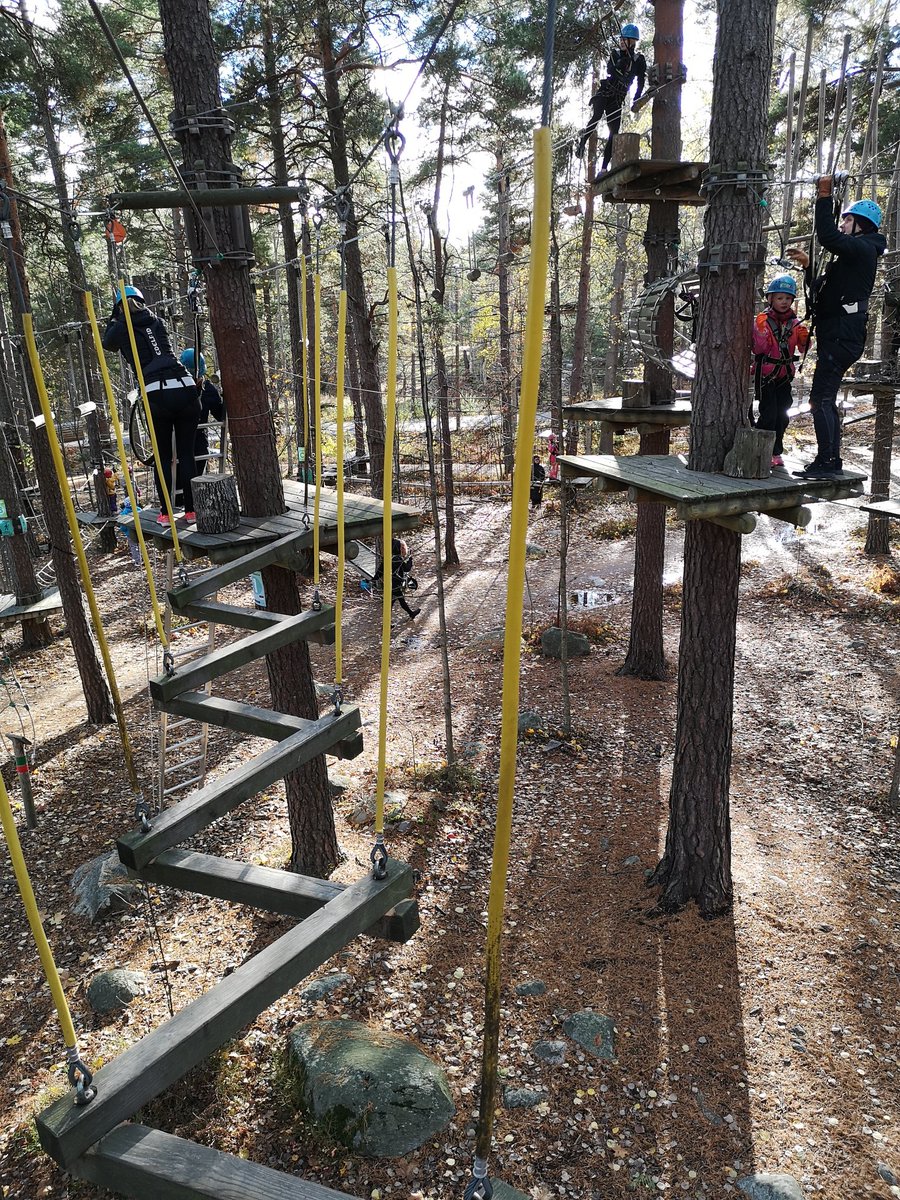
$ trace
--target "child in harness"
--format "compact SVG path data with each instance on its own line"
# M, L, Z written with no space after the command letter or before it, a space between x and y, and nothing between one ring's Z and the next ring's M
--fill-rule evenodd
M809 333L794 311L797 289L795 280L790 275L781 275L772 280L766 290L767 307L754 320L752 347L754 357L754 383L758 409L757 428L774 431L775 436L771 466L783 467L783 436L789 422L789 412L792 402L792 384L798 356L806 353L809 342Z

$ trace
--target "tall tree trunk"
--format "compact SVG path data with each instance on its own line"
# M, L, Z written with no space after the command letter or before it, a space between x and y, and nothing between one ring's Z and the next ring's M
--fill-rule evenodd
M662 625L663 611L663 576L665 545L665 508L662 504L638 503L637 510L633 604L628 652L619 673L651 680L664 679L666 672ZM653 101L651 158L678 162L681 152L681 59L683 44L683 0L658 0L655 10L654 69L660 88ZM679 240L679 206L664 201L650 202L645 242L647 257L647 284L675 273ZM672 394L672 372L651 362L645 362L644 379L652 404L667 400ZM674 296L669 295L659 316L658 338L663 351L671 356L674 336ZM668 454L669 430L640 434L640 455Z
M588 354L588 334L590 326L590 292L595 200L593 187L589 185L596 172L597 134L593 130L588 141L586 164L586 184L583 197L584 209L581 233L580 256L575 320L573 330L572 367L569 379L569 398L571 405L590 398L590 387L586 385L585 367ZM565 449L567 453L577 453L577 422L572 422L572 436L566 436ZM598 89L600 77L600 59L595 55L592 71L592 94Z
M347 224L345 260L348 307L354 330L371 467L372 495L381 496L383 491L383 468L386 433L382 400L378 354L370 321L358 237L358 230L352 196L347 196L350 200L350 213ZM347 188L350 180L343 102L340 95L340 59L334 52L331 23L327 0L317 0L316 9L317 17L316 26L321 56L327 113L330 156L337 189Z
M660 908L671 911L694 898L705 916L728 910L732 899L729 797L733 723L733 693L741 536L704 520L688 521L685 536L683 605L677 699L677 725L665 852L650 882L661 885ZM741 271L734 264L702 277L697 327L697 369L693 393L690 468L699 471L720 471L737 431L747 420L747 369L758 269ZM715 58L709 159L728 170L740 163L765 171L768 99L774 42L776 0L761 0L749 6L742 0L720 0ZM762 210L754 190L723 186L710 195L705 215L705 244L730 247L761 242Z
M98 725L113 721L110 693L95 648L83 602L76 563L72 550L63 500L53 463L47 432L42 424L30 423L31 448L60 595L85 699L89 721ZM13 280L13 267L7 254L7 274L13 319L16 330L22 335L22 298L30 310L30 298L17 206L10 201L11 241L5 243L15 258L22 295ZM0 177L11 192L15 189L4 123L0 112ZM36 386L27 355L22 362L27 391L32 399L34 416L40 414Z
M509 185L511 180L505 169L502 150L496 154L496 164L498 196L498 289L501 433L501 462L503 473L508 476L512 475L514 464L515 423L513 405L510 305L509 285L510 239Z
M314 285L312 269L307 269L306 278L306 308L307 376L308 393L306 397L305 420L305 431L307 443L305 447L305 467L313 466L316 454L314 401L315 391L315 360L313 352L315 341ZM312 265L312 238L307 205L301 205L301 253L308 264ZM303 476L309 482L308 471ZM348 332L352 335L352 322Z
M621 351L623 339L622 323L624 307L624 290L627 262L627 236L630 225L630 216L627 204L618 204L615 209L616 219L615 256L612 279L612 294L609 315L607 350L604 368L604 395L609 396L621 394L620 377L622 373Z
M227 256L235 247L235 223L230 209L205 209L205 221L216 243L206 248L214 262L205 264L211 325L219 351L223 390L228 399L234 469L245 514L271 517L285 510L272 418L267 395L256 312L247 258ZM186 165L203 162L206 170L233 177L230 126L215 119L221 112L219 73L207 0L160 0L165 56L174 94L177 118L192 110L206 114L202 127L177 126ZM287 775L285 785L293 845L292 862L312 874L327 874L335 863L335 834L323 756ZM315 693L307 646L299 644L266 658L273 703L283 712L306 717L315 715ZM265 577L269 601L277 611L291 613L300 609L296 575L272 567Z
M549 300L550 312L548 336L549 340L549 370L548 375L550 399L550 425L562 445L563 356L560 291L558 219L555 202L551 209L550 280L550 295Z
M355 340L353 336L352 325L347 330L347 364L350 389L351 404L353 417L355 454L360 457L366 454L365 429L362 404L360 394L360 379Z

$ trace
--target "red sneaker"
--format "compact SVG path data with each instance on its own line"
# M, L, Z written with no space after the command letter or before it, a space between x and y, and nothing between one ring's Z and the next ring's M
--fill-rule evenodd
M771 467L784 467L784 462L783 457L780 455L773 455L771 459Z
M168 515L164 512L160 512L157 518L157 525L168 527L170 524L170 519Z
M184 515L185 519L187 523L196 523L196 513L193 511L186 511Z

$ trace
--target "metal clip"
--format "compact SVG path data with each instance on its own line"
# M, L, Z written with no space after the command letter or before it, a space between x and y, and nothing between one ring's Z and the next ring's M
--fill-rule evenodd
M382 839L380 835L370 854L370 860L373 866L373 878L376 880L384 880L387 876L387 871L388 855Z
M334 716L340 716L341 712L341 708L344 698L342 688L336 685L331 697L334 708Z
M150 832L152 828L150 820L151 810L147 801L140 795L135 803L135 818L139 820L144 833Z
M322 602L318 587L315 588L311 607L312 611L317 612L322 611Z
M77 1045L67 1048L67 1074L70 1084L75 1090L74 1102L76 1106L84 1106L90 1103L97 1095L97 1089L91 1086L93 1077L91 1072L82 1061Z
M162 658L164 672L168 677L172 677L175 673L174 656L172 652L169 648L166 648L163 653L163 660Z

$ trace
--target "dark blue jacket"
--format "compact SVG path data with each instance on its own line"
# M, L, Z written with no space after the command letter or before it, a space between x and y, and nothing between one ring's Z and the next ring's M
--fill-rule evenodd
M147 309L139 309L131 314L139 360L145 382L186 376L187 372L172 352L168 332L163 322ZM134 370L134 363L127 326L120 304L117 304L108 321L102 340L104 349L120 351Z
M820 245L835 256L824 272L812 285L817 324L821 327L823 321L847 315L845 306L857 304L857 315L865 316L874 285L878 258L886 251L886 238L878 231L854 236L842 234L836 225L831 197L819 197L815 209L815 232Z

